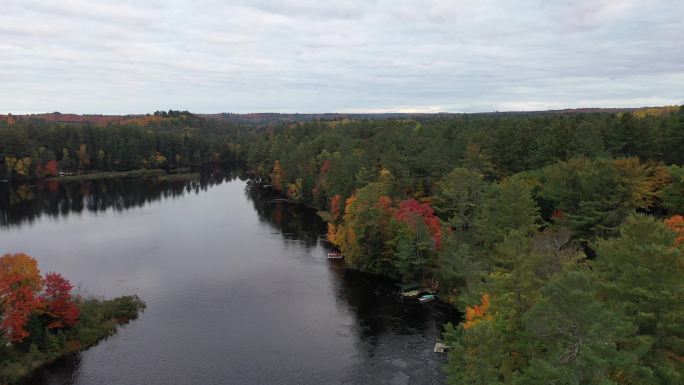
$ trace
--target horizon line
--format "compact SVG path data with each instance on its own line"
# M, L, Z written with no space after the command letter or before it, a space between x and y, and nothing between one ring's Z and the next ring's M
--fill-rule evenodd
M242 115L267 114L278 115L386 115L390 114L401 115L457 115L480 114L503 113L523 113L546 112L556 112L586 110L634 110L655 108L684 107L684 104L669 104L665 105L657 105L633 107L576 107L545 109L515 110L496 110L466 111L418 110L414 111L406 110L389 110L381 111L377 110L361 111L312 112L281 112L269 111L247 112L233 112L229 111L213 112L195 112L185 109L171 109L165 110L159 109L152 112L116 113L89 113L67 112L56 111L46 112L0 113L0 116L18 116L47 115L54 114L84 116L144 116L151 115L159 111L165 112L170 111L177 111L186 112L196 115L219 115L223 114Z

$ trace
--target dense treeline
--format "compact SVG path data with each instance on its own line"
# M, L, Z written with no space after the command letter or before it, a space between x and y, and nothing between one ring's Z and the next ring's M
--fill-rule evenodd
M684 108L656 115L606 114L471 116L407 120L314 122L282 127L254 138L247 151L248 163L256 173L289 198L322 209L329 223L328 239L345 253L347 263L360 270L430 285L466 315L463 323L447 327L444 340L452 348L447 369L452 384L684 384L684 204Z
M58 123L37 119L19 119L0 121L0 173L7 179L53 176L61 172L66 173L96 171L124 171L145 168L151 169L155 168L172 169L213 162L224 162L242 158L240 142L243 134L240 128L213 120L202 119L184 111L157 112L153 115L133 118L106 124L82 123Z

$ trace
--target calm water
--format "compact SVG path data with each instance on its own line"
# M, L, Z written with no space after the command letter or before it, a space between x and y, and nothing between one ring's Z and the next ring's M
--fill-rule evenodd
M113 181L81 184L49 184L12 189L0 185L0 253L23 251L37 258L42 271L59 271L79 287L82 294L108 297L137 293L149 306L142 316L99 345L42 371L31 384L161 384L443 384L441 368L444 357L431 351L444 323L457 317L448 306L401 302L391 282L345 269L342 263L326 260L325 226L311 210L274 199L270 192L232 175L214 173L194 182L173 183L144 180Z

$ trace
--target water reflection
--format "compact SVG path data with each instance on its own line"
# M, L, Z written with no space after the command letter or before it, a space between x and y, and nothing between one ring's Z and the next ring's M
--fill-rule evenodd
M84 211L101 212L111 209L121 211L142 207L162 199L180 197L189 193L197 194L219 184L237 179L245 180L244 171L237 166L218 167L202 169L199 178L184 180L166 180L155 177L104 180L98 181L74 182L46 181L40 180L33 183L24 183L17 185L6 183L0 183L0 227L11 227L33 222L43 216L58 218L80 213Z
M357 350L364 355L353 370L349 370L343 380L348 383L365 383L382 384L387 383L434 384L444 382L444 376L440 369L447 356L432 353L434 342L440 339L446 322L456 322L459 318L458 312L451 306L438 302L423 305L414 300L403 300L397 293L396 281L359 272L345 267L341 260L328 261L335 288L336 300L341 308L353 312L356 321L350 328L355 337ZM321 246L331 248L325 240L326 224L318 217L315 210L282 200L270 189L263 188L256 184L248 184L246 192L262 222L269 224L273 230L281 234L285 243L297 242L306 247Z
M257 183L248 182L246 190L246 196L251 201L261 223L269 223L277 233L281 234L284 240L288 241L296 241L306 247L313 247L323 243L320 242L325 240L325 235L327 231L327 226L320 218L313 209L298 204L294 204L285 200L270 188L265 188Z

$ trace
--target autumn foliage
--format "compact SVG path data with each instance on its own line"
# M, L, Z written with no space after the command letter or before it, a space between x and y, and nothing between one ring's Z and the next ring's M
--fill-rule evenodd
M336 221L339 218L341 209L342 198L339 194L334 196L330 199L330 209L331 217L332 221Z
M395 214L395 218L407 224L414 230L418 221L422 221L424 223L433 239L436 248L439 249L441 244L441 226L439 218L435 216L433 208L427 203L422 203L413 199L401 201L399 208Z
M46 327L51 329L75 326L78 321L79 311L71 296L72 285L67 280L57 273L49 273L42 279L35 259L23 253L16 254L6 254L0 257L0 308L2 315L0 325L0 332L11 342L15 343L20 342L29 336L26 326L30 317L34 314L39 316L46 315L50 320Z
M684 216L680 215L675 215L670 218L665 220L665 223L669 229L676 233L677 235L675 239L675 245L679 245L684 243Z
M55 176L59 173L58 166L58 162L55 160L49 160L44 166L44 171L45 175Z
M280 162L279 160L276 160L272 169L272 171L270 175L273 186L276 190L281 191L282 191L283 187L283 174Z
M25 327L32 312L40 308L42 304L36 294L41 287L43 283L35 260L26 254L21 253L17 254L7 254L0 258L0 305L2 309L2 322L0 322L0 329L10 342L19 342L29 335Z
M487 313L489 309L490 302L490 298L488 293L484 293L481 297L481 304L466 308L466 320L463 325L464 329L468 329L474 326L483 319L489 319L490 316Z
M79 309L73 301L71 295L73 287L69 281L64 278L61 274L52 272L45 275L45 287L42 299L45 303L45 313L52 320L46 327L50 329L68 327L73 327L78 323Z

